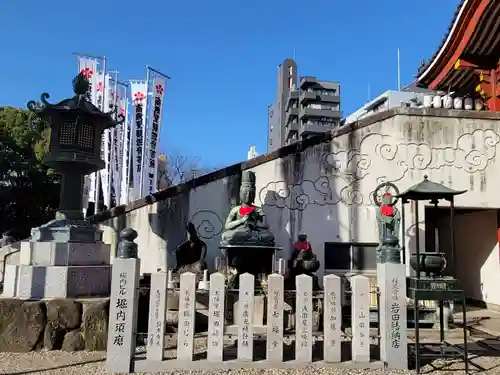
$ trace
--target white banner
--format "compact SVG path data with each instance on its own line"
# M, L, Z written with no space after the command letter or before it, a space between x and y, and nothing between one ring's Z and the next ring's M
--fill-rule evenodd
M105 169L100 170L101 182L104 204L109 209L111 206L111 160L112 144L112 137L113 129L106 129L103 134L102 141L102 157L105 163ZM108 112L113 111L115 103L115 92L116 86L113 80L108 73L105 77L105 89L106 93L103 97L104 103L104 112Z
M122 163L121 193L120 200L120 204L127 204L131 201L129 199L130 179L131 175L130 172L132 143L133 137L133 133L135 130L134 123L131 119L129 115L129 107L128 94L125 98L124 111L125 118L124 127L123 138L123 144L122 148L123 152L121 159Z
M123 143L123 138L124 124L122 123L112 129L112 135L111 166L111 176L113 197L116 205L119 205L121 201L121 184L123 177L122 169L123 151L124 144ZM116 114L118 119L125 115L126 107L126 98L127 88L124 84L117 82L115 93L115 102L117 106Z
M98 59L85 56L78 55L77 58L78 72L83 74L89 81L90 86L89 89L90 99L93 104L97 106L98 75ZM85 212L89 202L96 202L96 174L92 172L92 174L84 178L84 193L83 206Z
M131 81L130 85L132 98L132 110L133 116L132 120L134 124L133 139L133 160L132 165L133 187L133 200L142 198L140 193L141 189L141 179L143 171L143 159L145 142L144 137L144 133L146 122L147 94L147 85L146 81Z
M154 193L158 190L158 156L159 136L161 124L163 103L165 90L167 79L160 75L155 74L152 78L152 97L153 99L149 109L148 124L148 137L147 135L148 146L146 149L146 160L144 161L143 190L143 195L145 196Z

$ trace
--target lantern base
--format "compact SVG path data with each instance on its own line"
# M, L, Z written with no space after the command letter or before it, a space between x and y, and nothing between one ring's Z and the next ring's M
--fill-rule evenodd
M95 226L83 220L74 220L64 219L60 220L56 219L39 227L31 229L31 241L42 242L76 242L87 243L91 242L102 241L102 231L95 228Z

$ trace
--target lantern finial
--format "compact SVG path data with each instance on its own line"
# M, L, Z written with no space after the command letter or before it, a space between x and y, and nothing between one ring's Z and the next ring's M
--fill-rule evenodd
M84 96L88 94L90 87L90 83L86 76L81 72L73 79L73 89L75 94L77 95Z

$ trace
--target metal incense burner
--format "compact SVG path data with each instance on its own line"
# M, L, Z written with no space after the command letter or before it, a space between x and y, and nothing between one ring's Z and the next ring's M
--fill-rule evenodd
M414 300L415 332L415 344L409 356L414 359L416 372L420 374L421 358L462 358L465 363L465 372L468 373L468 363L467 332L465 323L463 330L463 350L447 344L444 333L444 303L450 301L461 301L463 319L466 323L466 302L464 290L458 288L457 278L442 275L447 265L446 254L439 251L439 241L435 238L434 252L428 251L420 252L419 210L418 201L429 201L434 207L435 213L439 211L438 204L441 200L449 202L450 222L450 238L449 253L453 267L452 272L456 270L456 263L454 237L454 197L467 192L453 190L443 185L429 181L427 176L424 176L424 180L398 195L402 202L402 217L404 221L404 208L407 203L414 201L413 205L415 221L415 242L416 252L411 255L410 264L416 275L407 279L407 297ZM439 311L440 342L438 351L432 349L429 344L420 344L419 325L419 302L427 300L438 301ZM403 230L403 244L405 243Z

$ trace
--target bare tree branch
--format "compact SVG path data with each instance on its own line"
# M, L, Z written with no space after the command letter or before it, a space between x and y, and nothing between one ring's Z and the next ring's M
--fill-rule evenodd
M163 161L159 163L159 188L164 189L171 185L175 185L211 172L213 169L202 165L199 157L188 157L176 151L164 156Z

